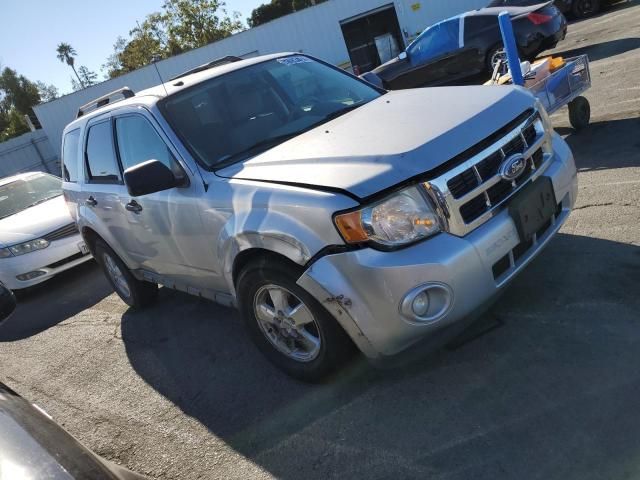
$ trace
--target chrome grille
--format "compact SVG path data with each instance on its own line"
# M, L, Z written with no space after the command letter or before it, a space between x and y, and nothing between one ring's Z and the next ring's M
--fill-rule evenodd
M74 235L78 233L78 229L75 223L71 223L65 226L50 232L42 237L43 238L50 242L64 238Z
M441 214L445 217L448 231L459 236L465 235L492 217L508 199L524 185L541 174L550 158L550 154L543 153L543 144L548 140L539 113L529 110L515 120L506 131L502 129L478 145L471 148L469 158L456 159L455 166L424 184L430 195L438 205ZM516 153L522 153L526 160L526 171L515 181L506 181L499 174L500 168L506 158Z

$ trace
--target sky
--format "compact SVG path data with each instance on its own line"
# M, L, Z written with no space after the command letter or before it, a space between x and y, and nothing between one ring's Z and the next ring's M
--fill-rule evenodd
M104 77L101 67L113 50L113 46L118 36L127 37L130 30L149 13L160 11L163 0L110 0L106 1L86 0L0 0L0 67L9 67L33 81L39 81L57 86L60 94L70 93L72 69L56 58L56 47L61 41L71 44L77 52L76 67L83 65L99 74L99 80ZM244 24L254 8L264 2L259 0L226 0L226 7L229 12L238 11Z

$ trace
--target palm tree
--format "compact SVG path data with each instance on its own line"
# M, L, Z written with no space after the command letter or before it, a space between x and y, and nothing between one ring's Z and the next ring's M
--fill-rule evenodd
M65 63L70 66L73 70L80 85L84 88L84 85L77 72L74 65L75 61L74 57L78 54L71 45L67 43L61 42L57 47L56 51L57 53L57 57L61 62Z

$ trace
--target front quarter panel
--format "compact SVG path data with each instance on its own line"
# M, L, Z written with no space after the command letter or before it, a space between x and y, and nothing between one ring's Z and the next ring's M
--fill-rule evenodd
M263 249L279 254L300 265L305 265L314 255L327 246L344 244L333 223L333 213L359 205L356 201L344 195L285 185L251 181L219 179L211 184L207 198L207 204L203 210L203 221L212 238L216 238L216 255L221 264L228 291L235 295L233 272L234 262L239 254L249 249Z

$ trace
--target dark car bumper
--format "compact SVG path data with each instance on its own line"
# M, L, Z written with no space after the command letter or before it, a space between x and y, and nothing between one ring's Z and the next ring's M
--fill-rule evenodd
M563 14L559 13L550 21L541 25L532 25L527 28L522 29L518 38L519 48L525 58L533 58L543 51L555 47L555 45L566 37L567 29L567 21Z

